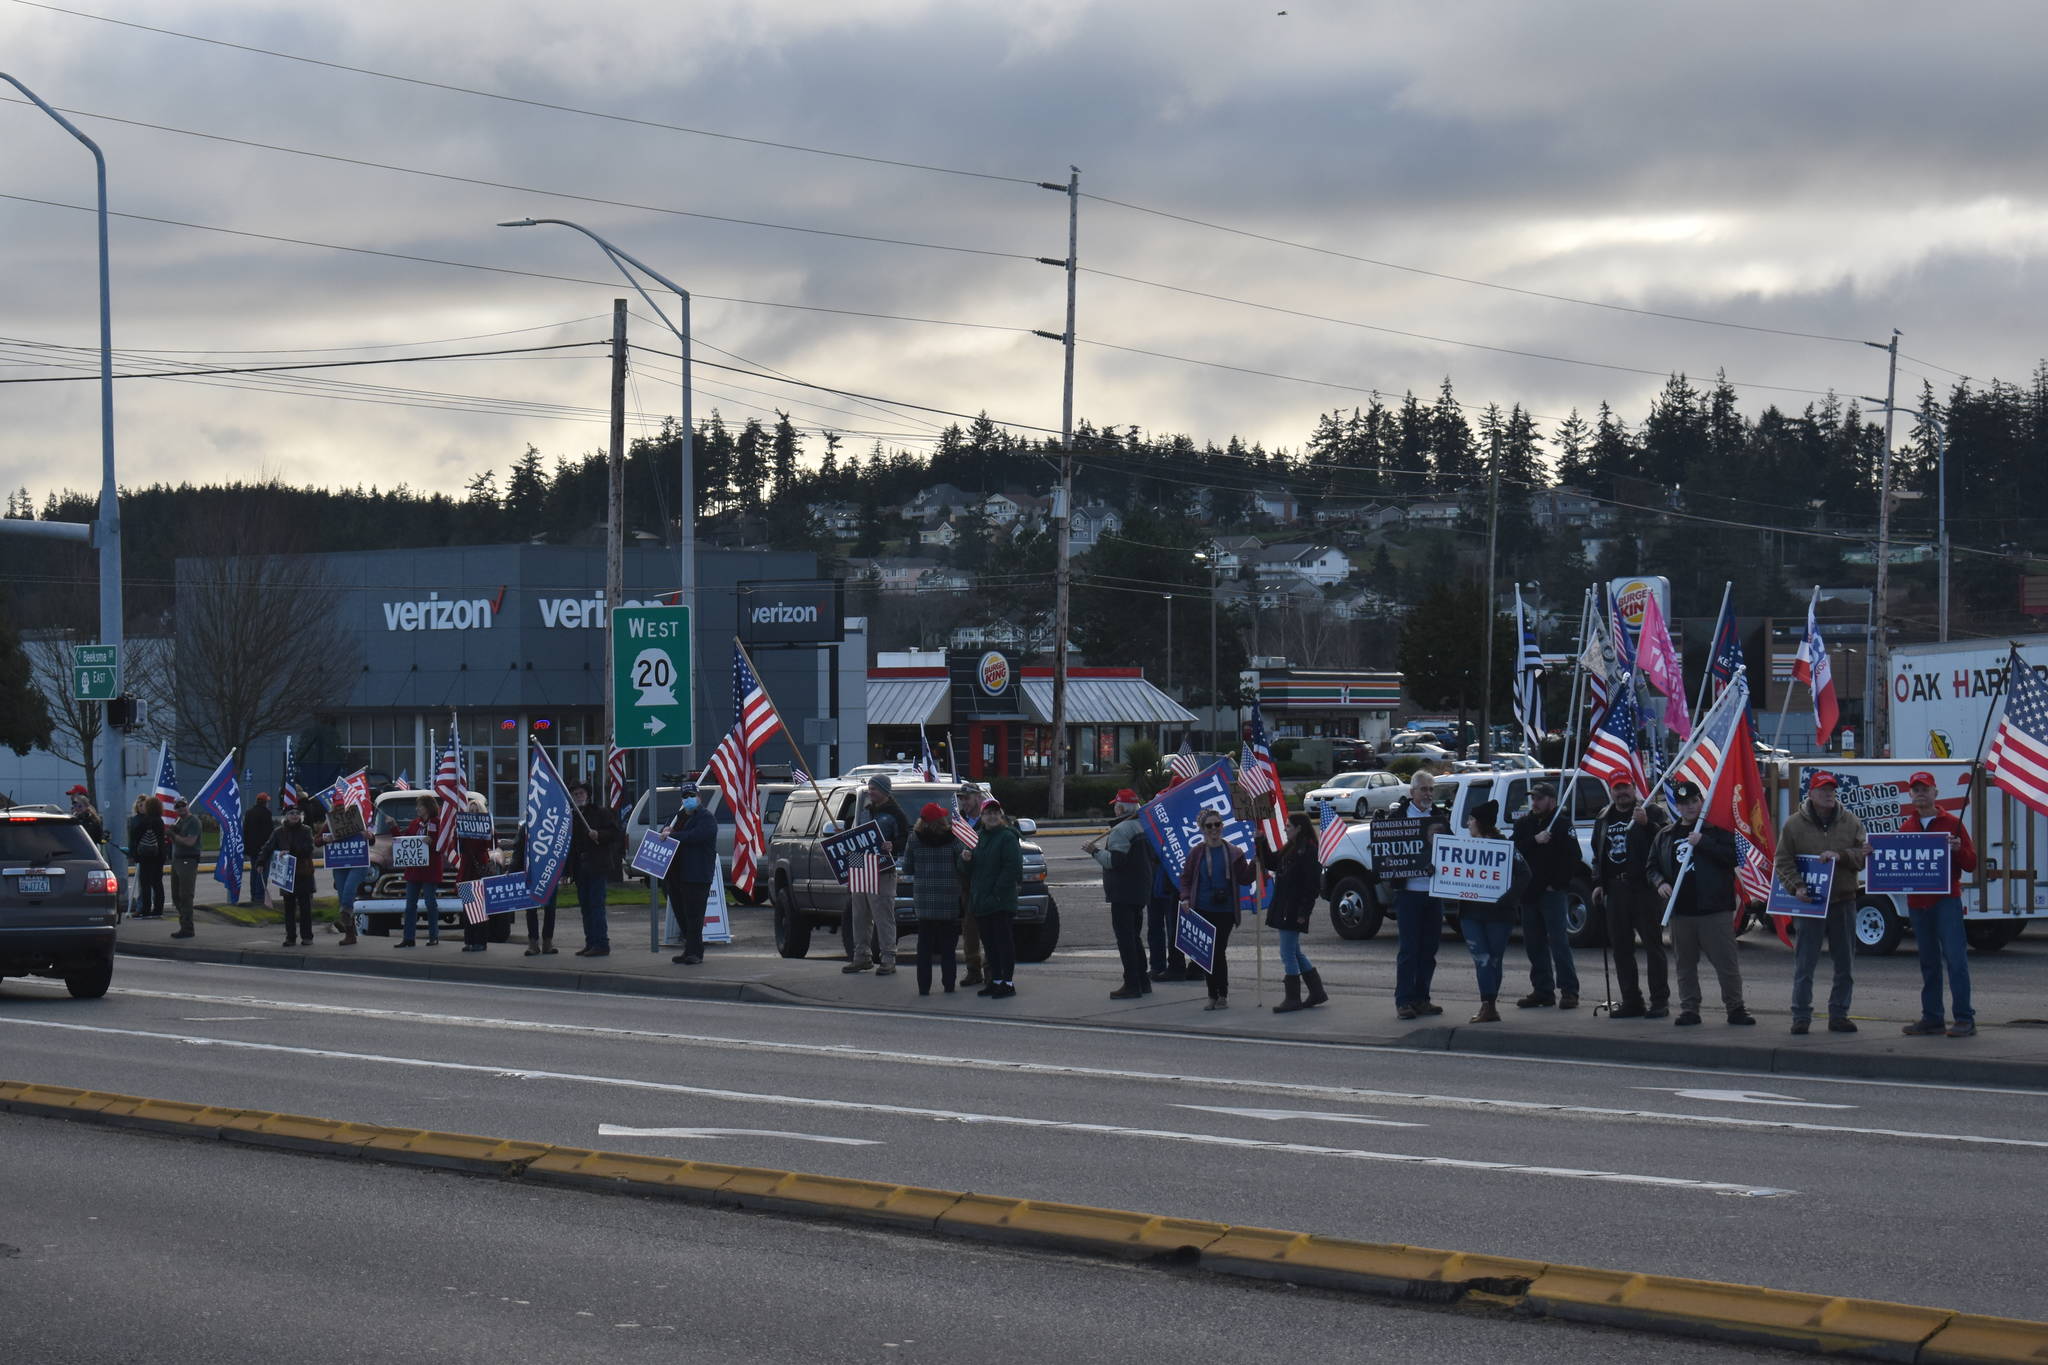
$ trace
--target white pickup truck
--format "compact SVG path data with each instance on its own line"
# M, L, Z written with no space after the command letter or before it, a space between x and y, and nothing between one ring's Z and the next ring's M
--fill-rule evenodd
M1470 808L1491 799L1500 802L1500 826L1504 832L1531 806L1530 788L1539 781L1557 785L1562 801L1568 797L1583 861L1590 861L1590 824L1609 802L1606 786L1595 778L1581 777L1574 787L1572 770L1521 770L1446 774L1436 779L1437 802L1449 808L1454 830L1461 831ZM1324 871L1323 893L1329 902L1331 924L1340 937L1356 940L1374 938L1391 910L1392 892L1372 875L1369 822L1354 822ZM1580 879L1568 889L1568 922L1574 947L1597 947L1604 936L1604 923L1589 914L1589 887ZM1405 801L1388 813L1397 817L1405 810Z

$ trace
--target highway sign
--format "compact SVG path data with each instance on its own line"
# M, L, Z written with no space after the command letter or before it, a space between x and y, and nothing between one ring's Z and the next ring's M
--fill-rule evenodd
M619 606L611 612L612 662L612 694L616 731L613 742L621 749L685 746L693 744L693 678L689 607L680 606Z
M118 645L73 645L72 676L74 700L96 702L113 701L121 695L121 683Z

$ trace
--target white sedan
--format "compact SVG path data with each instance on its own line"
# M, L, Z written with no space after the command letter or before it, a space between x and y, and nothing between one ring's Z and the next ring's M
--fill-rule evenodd
M1355 818L1388 809L1398 803L1407 786L1400 777L1385 771L1340 773L1305 795L1303 808L1314 814L1326 799L1339 814Z

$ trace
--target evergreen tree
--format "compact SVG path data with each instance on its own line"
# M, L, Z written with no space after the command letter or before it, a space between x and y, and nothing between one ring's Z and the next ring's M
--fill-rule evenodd
M772 444L772 497L777 500L787 497L796 485L802 440L792 423L789 414L778 409Z
M1469 490L1480 476L1480 464L1477 446L1460 404L1455 400L1450 379L1446 377L1441 386L1438 400L1431 410L1429 421L1431 469L1438 492L1452 494Z
M507 537L516 541L525 541L542 534L546 528L546 510L550 481L543 468L541 455L535 446L528 445L524 454L515 462L505 491L501 524Z
M47 748L52 740L53 722L44 694L34 683L31 664L8 612L0 610L0 743L22 757L37 747Z

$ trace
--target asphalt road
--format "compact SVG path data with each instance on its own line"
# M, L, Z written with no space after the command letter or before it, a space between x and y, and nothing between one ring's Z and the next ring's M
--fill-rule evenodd
M535 1189L440 1173L297 1156L0 1114L10 1187L0 1225L0 1357L43 1365L102 1365L108 1361L205 1361L212 1365L438 1360L457 1362L841 1362L852 1361L1123 1362L1160 1351L1207 1361L1325 1360L1369 1342L1373 1358L1430 1360L1435 1365L1651 1358L1680 1365L1732 1365L1759 1352L1461 1310L1434 1310L1088 1259L641 1199Z
M814 1171L1442 1247L2034 1316L2044 1311L2031 1221L2013 1217L2014 1191L2036 1188L2048 1149L2048 1095L1976 1087L1743 1075L1717 1071L1152 1034L828 1008L661 1000L128 960L106 1001L73 1002L44 982L0 984L0 1076L169 1098Z

